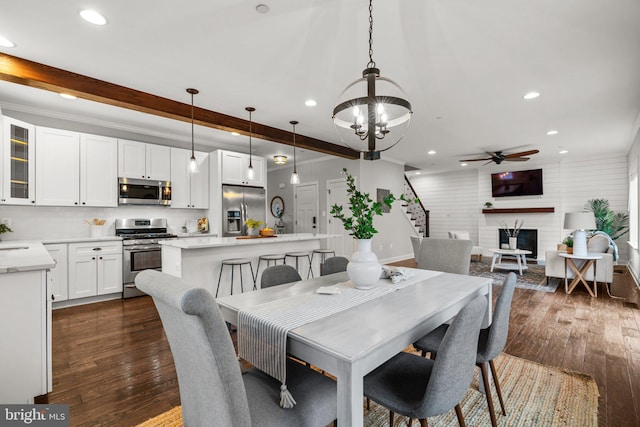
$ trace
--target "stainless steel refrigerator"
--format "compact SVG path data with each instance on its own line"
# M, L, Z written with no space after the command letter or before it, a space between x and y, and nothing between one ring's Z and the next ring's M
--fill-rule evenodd
M247 235L247 228L244 222L250 218L254 220L262 221L266 223L266 192L264 188L260 187L255 187L231 185L222 185L222 236L226 237Z

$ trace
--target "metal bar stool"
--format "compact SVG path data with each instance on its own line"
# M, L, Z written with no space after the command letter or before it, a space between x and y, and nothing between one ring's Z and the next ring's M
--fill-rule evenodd
M282 261L282 264L285 264L285 254L268 254L259 256L258 261L257 267L254 279L254 288L256 288L257 279L258 279L259 275L260 263L265 260L268 268L272 261L276 266L278 263L278 261Z
M331 254L331 256L335 256L335 251L331 249L314 249L311 256L311 265L313 262L314 256L315 254L319 254L320 258L320 275L322 276L323 265L327 257L327 255Z
M243 278L242 267L248 264L251 270L252 282L254 283L253 288L255 291L255 278L251 262L248 258L235 258L231 259L226 259L221 262L219 278L215 297L217 298L220 286L222 273L225 266L231 266L231 285L230 289L231 295L233 294L234 274L234 268L238 265L240 277L241 292L244 292L243 285Z
M300 273L299 268L299 260L300 258L304 258L306 257L309 264L309 270L307 276L308 280L309 276L314 277L313 274L311 266L311 257L308 252L289 252L285 254L286 259L290 257L295 258L295 267L299 274ZM285 262L286 264L286 260L285 258Z

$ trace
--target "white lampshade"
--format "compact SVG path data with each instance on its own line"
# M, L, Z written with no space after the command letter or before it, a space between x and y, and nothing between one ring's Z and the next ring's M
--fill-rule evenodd
M565 213L564 226L565 229L574 229L574 235L573 254L576 256L587 256L587 249L586 234L585 230L591 230L596 228L595 217L592 212L579 212L575 213Z

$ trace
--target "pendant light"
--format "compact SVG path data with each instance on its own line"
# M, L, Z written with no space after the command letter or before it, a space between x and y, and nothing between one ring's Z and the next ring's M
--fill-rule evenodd
M353 149L364 153L364 160L376 160L380 158L380 153L389 149L396 145L403 137L408 128L412 112L410 103L405 99L406 95L400 87L390 79L382 77L373 59L373 11L372 0L369 0L369 61L362 77L351 84L341 93L338 105L334 108L332 116L336 130L341 140Z
M294 146L293 157L294 163L293 172L290 179L290 183L293 184L299 184L300 180L299 176L297 172L296 161L296 136L295 127L298 123L298 121L290 121L290 123L293 127L293 148Z
M194 102L193 97L200 92L196 89L192 88L185 89L191 96L191 156L189 166L189 171L192 173L198 173L199 171L197 162L195 157L194 146Z
M255 171L252 165L252 113L256 109L252 107L246 107L245 110L249 112L249 119L250 123L249 130L250 156L250 160L249 165L247 169L246 176L247 180L255 180Z

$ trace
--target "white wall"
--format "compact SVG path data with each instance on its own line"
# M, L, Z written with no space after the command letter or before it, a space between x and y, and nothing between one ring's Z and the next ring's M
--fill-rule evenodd
M627 244L626 246L628 251L629 259L629 268L636 280L636 282L640 282L640 248L631 246ZM635 167L640 161L640 130L638 130L635 136L634 142L628 154L628 169ZM619 247L623 246L621 243Z
M500 165L488 165L482 168L439 174L411 176L411 182L422 202L430 212L430 236L435 237L446 237L449 230L469 231L473 240L486 250L498 247L498 220L505 221L509 226L517 220L524 220L524 228L538 229L538 257L543 260L545 251L554 249L571 230L563 230L564 213L583 211L586 203L590 199L607 198L614 211L627 211L627 158L623 154L594 159L566 159L556 162L540 162L530 161L525 165L504 164ZM538 169L543 168L543 195L497 198L491 197L491 173L513 170ZM497 214L482 214L482 207L489 200L498 208L554 207L555 213ZM629 258L624 236L618 242L621 260Z
M167 207L145 206L126 206L114 208L67 207L12 206L0 205L0 218L11 218L11 228L13 232L0 235L1 240L44 240L49 239L90 237L90 228L83 220L96 218L107 219L105 232L109 235L115 235L114 223L116 218L167 218L170 232L181 232L186 220L206 216L206 210L186 209L172 209Z

